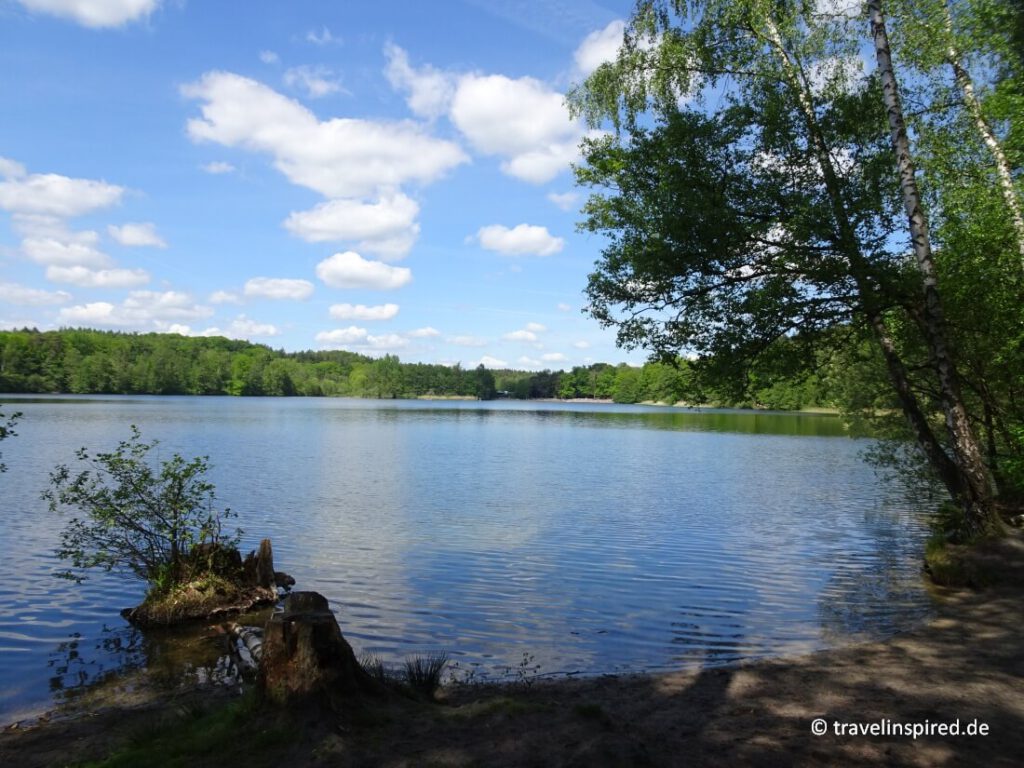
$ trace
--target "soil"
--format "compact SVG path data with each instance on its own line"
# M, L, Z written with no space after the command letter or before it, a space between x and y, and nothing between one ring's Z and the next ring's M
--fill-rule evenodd
M1014 585L980 592L944 592L937 619L883 642L851 646L805 656L669 674L530 681L509 685L461 685L443 689L437 703L383 702L353 716L295 724L296 740L266 755L267 765L334 766L869 766L1018 766L1024 753L1024 591ZM0 736L0 764L9 768L63 765L108 754L113 748L162 722L169 722L200 700L214 707L230 693L146 691L144 685L115 704L92 709L86 700L76 712L5 730ZM836 735L836 723L855 723L894 731L892 725L957 723L963 731L976 722L987 726L987 735ZM826 720L828 734L812 736L812 720ZM199 756L188 765L231 764Z

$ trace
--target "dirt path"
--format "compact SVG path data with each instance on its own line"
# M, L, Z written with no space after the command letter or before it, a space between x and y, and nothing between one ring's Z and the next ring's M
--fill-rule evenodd
M360 725L300 740L281 755L267 754L268 765L408 766L691 766L782 765L1017 766L1024 760L1024 592L1018 589L980 594L956 593L946 598L935 621L889 640L800 657L687 673L540 682L528 687L469 686L447 691L442 705L401 705ZM158 718L173 717L181 700L147 708L146 703L0 734L0 765L9 767L65 765L74 759L101 755ZM988 735L859 736L834 734L835 723L882 724L949 724L959 720L962 730L975 721L987 725ZM812 736L812 720L824 717L829 733ZM205 765L200 756L189 765Z

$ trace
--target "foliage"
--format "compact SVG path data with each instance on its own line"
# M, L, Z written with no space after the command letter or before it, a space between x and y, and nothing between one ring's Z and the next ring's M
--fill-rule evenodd
M913 15L927 4L941 18L947 3L897 4L894 36L910 64L897 79L912 86L911 149L893 126L901 114L893 82L882 88L883 66L869 77L856 74L860 50L868 43L885 55L881 24L867 24L868 9L878 18L879 2L848 11L828 4L750 0L640 0L616 60L603 65L570 95L572 107L597 127L610 121L616 132L586 141L577 182L592 189L581 228L607 237L605 246L587 287L590 314L617 331L620 346L647 348L660 361L690 355L705 390L773 389L761 371L780 373L789 390L799 381L866 408L877 423L902 412L906 419L899 436L912 436L933 473L968 512L969 527L997 529L990 482L1007 491L1005 471L1021 447L1011 436L1022 422L1021 261L1013 242L1012 193L995 182L1001 162L1020 170L1013 139L1022 113L997 105L1001 82L1016 76L1002 47L982 41L992 24L979 9L998 6L998 0L970 0L970 13L955 12L950 33L987 79L965 90L961 74L933 76L936 65L950 57L949 35L933 34L921 56L911 56ZM846 362L857 388L830 374ZM918 160L923 198L914 197L914 160ZM980 95L981 106L971 106L968 91ZM934 233L930 252L925 207Z
M567 398L614 400L621 403L650 402L749 406L781 409L829 405L829 393L824 380L801 371L793 375L776 363L762 365L727 385L716 383L686 360L648 363L641 368L603 363L575 367L568 371L520 371L402 362L394 355L375 360L347 352L302 352L290 354L243 342L156 334L143 335L83 330L44 331L0 331L0 390L42 392L154 394L395 397L459 397L489 400L500 396L518 399Z
M0 441L17 434L13 429L21 415L18 411L7 417L3 412L0 412ZM7 468L5 464L0 460L0 473L5 472ZM0 453L0 459L2 459L2 453Z
M132 425L130 439L120 442L113 452L91 454L85 447L77 451L77 459L90 467L74 474L67 465L60 465L50 474L51 486L43 495L53 511L67 506L78 513L63 529L57 556L70 562L75 570L67 569L60 576L81 581L81 571L90 568L128 573L149 583L153 592L165 592L197 575L204 566L189 556L194 546L204 544L236 549L241 531L225 534L222 525L233 513L215 508L215 487L204 477L210 465L206 456L187 460L177 453L154 469L148 456L159 442L143 443L139 430Z

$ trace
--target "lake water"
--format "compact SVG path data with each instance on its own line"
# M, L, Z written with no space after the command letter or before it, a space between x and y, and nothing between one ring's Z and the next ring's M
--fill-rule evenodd
M146 439L159 438L162 454L210 455L219 499L238 513L247 550L266 535L273 539L277 567L329 599L354 650L397 663L412 654L441 650L479 677L658 670L801 652L895 633L927 618L931 607L920 576L924 518L898 490L882 485L858 456L868 443L846 437L836 417L632 406L318 399L103 397L6 398L3 411L22 410L19 434L0 446L9 469L0 482L0 723L133 665L177 659L160 636L133 633L117 613L140 599L143 586L102 574L79 586L53 578L59 563L52 555L63 520L38 498L55 464L73 461L76 448L111 449L137 424Z

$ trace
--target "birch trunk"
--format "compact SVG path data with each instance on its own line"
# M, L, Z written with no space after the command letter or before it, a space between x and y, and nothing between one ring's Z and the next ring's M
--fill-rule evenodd
M944 29L946 36L946 59L953 71L955 81L962 95L966 107L975 127L992 156L996 167L1000 190L1011 219L1022 267L1024 267L1024 212L1014 184L1009 162L999 141L985 117L975 91L972 78L963 63L962 56L957 48L953 30L952 16L948 5L943 1L944 21Z
M908 220L913 252L922 281L923 297L923 325L932 363L937 376L945 423L956 466L963 478L962 489L959 500L964 509L968 530L973 533L997 532L1001 527L994 511L990 480L979 443L971 427L960 389L959 379L945 330L944 314L939 292L937 271L932 251L927 220L916 181L916 175L893 66L885 21L879 0L869 0L867 6L893 149L896 157L902 195Z

